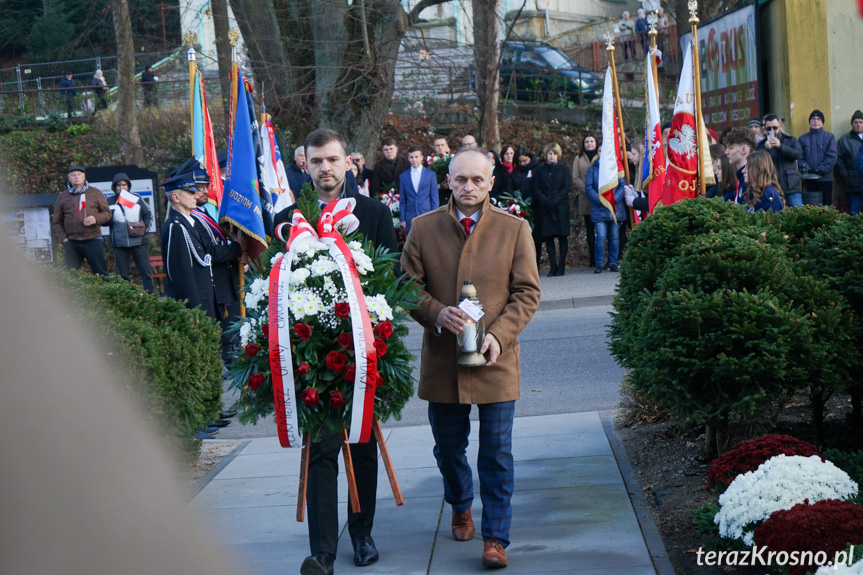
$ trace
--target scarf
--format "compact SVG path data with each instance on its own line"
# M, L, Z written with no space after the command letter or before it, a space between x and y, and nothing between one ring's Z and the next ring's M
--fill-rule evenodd
M501 161L501 165L506 169L508 173L512 173L514 167L512 163L510 162Z
M595 150L583 150L583 154L587 157L590 162L592 162L597 153L597 149L593 149Z
M72 195L78 195L84 192L89 186L88 182L85 180L81 188L80 189L76 189L72 187L71 183L67 181L66 191Z

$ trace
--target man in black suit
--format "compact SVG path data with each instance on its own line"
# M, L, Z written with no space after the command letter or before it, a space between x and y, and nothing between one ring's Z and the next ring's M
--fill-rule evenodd
M382 143L382 151L384 158L375 165L370 179L369 192L370 197L375 198L379 198L382 192L383 186L398 185L400 174L410 169L410 165L407 159L398 155L398 147L394 138L385 138Z
M358 231L374 244L396 252L397 241L390 211L383 203L352 192L344 182L352 160L348 154L345 141L335 130L319 129L311 133L305 140L306 167L321 204L351 196L357 201L354 212L359 221ZM301 575L332 575L339 534L337 474L341 440L339 435L326 429L321 431L319 440L311 443L307 484L308 525L311 555L304 560L300 571ZM354 563L358 566L370 565L378 560L379 556L371 535L375 509L377 478L377 446L373 436L367 444L351 444L350 449L360 503L360 513L353 513L348 502L348 527L354 552ZM290 206L277 214L275 220L276 233L282 240L288 236L289 223L295 206Z

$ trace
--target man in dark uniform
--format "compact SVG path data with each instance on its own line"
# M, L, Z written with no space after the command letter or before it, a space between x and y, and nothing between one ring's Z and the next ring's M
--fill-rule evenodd
M345 141L336 131L320 129L310 133L305 142L306 165L321 204L345 197L353 197L357 201L354 212L360 222L358 230L376 246L383 246L394 252L398 248L390 210L382 203L350 191L344 180L353 160L348 155ZM301 575L332 575L339 534L337 473L341 436L323 429L319 441L311 443L307 485L308 524L311 555L304 560L300 571ZM378 560L379 556L371 535L375 509L377 478L377 446L373 437L367 444L351 444L350 449L360 502L360 513L353 513L348 502L348 527L354 551L354 563L358 566L370 565ZM289 224L295 206L290 206L277 214L275 220L276 233L282 240L288 236Z
M207 251L205 242L196 228L196 220L190 215L197 205L196 199L198 191L193 181L189 180L182 181L176 180L165 185L169 198L171 209L161 232L161 246L166 274L165 283L167 295L173 298L186 301L186 306L191 309L199 307L211 318L218 320L211 262L212 258Z
M205 170L194 170L191 175L197 188L196 209L192 210L191 215L195 220L195 226L206 246L206 251L211 257L216 307L223 334L221 340L222 356L225 360L231 344L231 338L224 334L233 322L238 318L240 313L239 290L239 271L241 263L242 250L239 242L232 242L228 235L215 220L206 213L203 208L208 202L208 194L209 178Z

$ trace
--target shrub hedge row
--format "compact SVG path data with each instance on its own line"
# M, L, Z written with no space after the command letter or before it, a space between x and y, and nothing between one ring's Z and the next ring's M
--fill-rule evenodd
M190 310L177 300L155 298L142 289L115 276L104 278L78 272L55 271L58 297L69 303L68 309L90 323L101 338L102 349L106 360L116 359L117 373L122 375L121 384L147 421L165 431L164 436L169 446L191 459L197 458L201 442L194 439L195 433L208 422L217 419L221 404L221 364L219 358L220 328L200 310Z
M833 391L845 389L863 364L863 219L842 215L831 208L807 207L774 213L749 214L743 207L709 199L696 199L667 206L633 228L624 259L609 332L611 351L620 364L629 369L633 386L679 417L700 419L708 424L708 457L727 450L733 425L771 416L789 395L806 388L812 400L815 442L821 444L823 405Z

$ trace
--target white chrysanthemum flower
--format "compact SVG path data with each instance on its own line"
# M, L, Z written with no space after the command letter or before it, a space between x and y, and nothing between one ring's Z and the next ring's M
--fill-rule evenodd
M291 286L298 286L303 285L308 277L312 274L307 268L301 267L291 271L290 281L289 282Z
M240 341L241 346L244 347L250 343L255 343L256 341L255 333L252 328L253 327L251 322L244 322L241 326L239 331Z
M278 252L270 259L271 266L275 266L275 265L279 258L283 256L285 252Z
M374 270L372 259L368 255L361 251L352 252L352 253L356 267L358 271L362 276Z
M392 310L384 295L380 294L372 296L366 296L366 304L372 323L377 323L393 319Z
M822 461L819 456L787 456L783 454L770 458L755 470L737 476L719 499L720 509L713 521L718 524L720 535L728 538L741 539L746 545L753 546L753 530L743 531L754 523L765 520L775 511L788 509L808 499L810 504L825 499L849 499L857 494L858 486L847 474L829 461Z
M327 275L337 270L338 270L337 264L330 257L319 257L311 264L310 269L312 276L318 277Z
M263 278L256 278L251 284L249 290L251 292L262 296L267 295L269 286L269 284L267 280Z
M362 244L359 242L355 240L348 242L348 246L351 251L361 251L362 249Z

